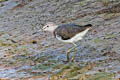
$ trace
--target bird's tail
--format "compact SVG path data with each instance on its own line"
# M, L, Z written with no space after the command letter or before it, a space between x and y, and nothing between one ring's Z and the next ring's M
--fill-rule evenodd
M86 24L88 25L84 25L84 27L92 27L92 24Z

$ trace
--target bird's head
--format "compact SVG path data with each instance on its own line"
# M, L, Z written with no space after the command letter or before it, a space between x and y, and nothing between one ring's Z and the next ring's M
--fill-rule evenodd
M56 24L52 22L47 22L49 23L45 23L47 24L43 26L42 29L41 29L36 32L32 33L33 35L42 31L45 31L54 32L54 30L59 26L57 25Z
M45 26L43 26L42 30L45 31L53 32L58 26L57 24L56 26L56 24L52 22L48 22L48 24L47 22Z

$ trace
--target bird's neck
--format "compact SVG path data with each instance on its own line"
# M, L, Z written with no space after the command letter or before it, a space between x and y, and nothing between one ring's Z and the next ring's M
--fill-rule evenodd
M50 32L54 32L54 30L59 26L57 25L55 26L53 26L50 31Z

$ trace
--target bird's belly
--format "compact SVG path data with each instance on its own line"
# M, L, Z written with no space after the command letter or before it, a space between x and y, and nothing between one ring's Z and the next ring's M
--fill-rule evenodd
M59 41L67 43L71 43L76 42L82 39L82 37L73 37L73 38L66 40L60 39L62 38L57 38Z

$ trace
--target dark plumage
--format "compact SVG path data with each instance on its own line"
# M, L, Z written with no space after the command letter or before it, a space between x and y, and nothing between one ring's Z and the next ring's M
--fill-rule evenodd
M82 26L75 24L62 24L64 25L59 25L54 31L54 36L57 37L55 36L60 36L63 40L67 40L73 37L77 34L92 26L93 25L89 24Z

